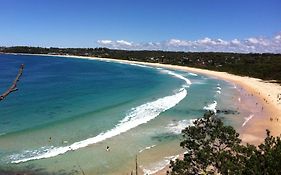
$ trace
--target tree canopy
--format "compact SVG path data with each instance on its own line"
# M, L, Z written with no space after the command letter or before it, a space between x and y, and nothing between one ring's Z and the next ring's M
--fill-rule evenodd
M234 53L212 52L186 52L164 51L155 51L141 50L137 51L127 50L117 50L105 48L55 48L53 47L49 48L17 46L18 47L0 47L0 52L7 53L18 53L39 54L62 55L66 55L89 56L119 59L148 62L177 65L194 67L226 72L239 75L255 77L266 80L276 80L281 82L281 54L263 53Z
M267 129L267 136L264 142L257 147L249 144L243 145L238 133L230 126L225 126L223 123L214 113L209 112L204 115L204 117L195 121L194 126L190 126L184 129L182 132L184 140L179 144L186 149L183 160L179 160L171 161L170 167L171 171L167 174L176 175L203 174L229 174L233 175L242 174L268 175L277 174L281 174L281 142L280 137L272 137Z

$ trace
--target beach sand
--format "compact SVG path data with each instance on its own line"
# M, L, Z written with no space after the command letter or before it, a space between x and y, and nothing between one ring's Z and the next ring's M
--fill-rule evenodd
M266 134L265 130L269 129L274 136L280 135L281 131L281 104L277 98L281 91L281 85L274 83L269 83L255 78L238 76L223 72L218 72L207 70L186 67L178 66L173 66L169 65L165 68L170 68L180 70L188 71L218 78L235 83L244 89L245 89L246 93L240 95L248 96L251 97L252 96L256 97L259 102L255 102L258 104L241 104L241 108L242 107L248 106L255 110L260 110L260 112L257 111L250 121L247 123L247 127L244 128L240 134L242 141L254 144L258 144L262 141Z
M254 116L248 123L247 128L249 129L244 129L241 134L241 138L245 141L249 140L253 140L253 137L259 137L263 138L265 135L265 129L269 129L274 136L280 135L281 131L281 100L278 102L278 95L281 94L281 88L280 84L264 81L260 79L243 76L239 76L231 74L224 72L220 72L203 69L181 66L165 64L133 61L124 60L107 58L102 58L81 56L61 55L56 55L36 54L42 56L46 56L65 57L87 59L93 60L110 61L122 63L133 64L139 64L148 66L159 67L170 69L190 72L204 75L215 78L221 79L226 81L231 82L239 86L245 90L247 94L243 95L253 96L257 98L259 102L257 102L260 107L260 113L258 116ZM24 55L31 55L29 54L21 54ZM241 104L242 106L246 104Z
M181 66L168 65L156 64L145 63L145 65L148 65L166 68L202 74L213 77L232 82L242 88L240 92L241 98L248 98L247 101L249 103L241 103L241 108L247 108L254 111L254 115L248 117L248 121L246 126L237 130L240 134L240 137L244 143L248 143L256 145L260 144L266 136L266 129L270 129L272 136L279 136L281 133L281 103L278 99L278 96L281 92L281 87L279 84L266 82L256 78L238 76L224 72L219 72L201 69L187 67ZM168 167L167 167L156 173L158 175L166 174ZM183 154L178 157L183 159ZM253 100L254 96L257 98Z
M231 74L224 72L220 72L203 69L194 68L183 66L154 63L141 62L124 60L119 60L107 58L103 58L85 57L79 56L79 58L90 59L105 60L133 64L139 64L156 67L160 67L164 68L190 72L195 73L202 74L207 76L216 78L231 82L244 89L245 90L244 94L240 94L243 96L256 97L258 102L254 103L253 101L249 100L250 103L252 102L255 104L245 104L241 104L241 107L255 108L255 114L249 121L240 134L241 137L244 142L248 142L254 144L258 144L263 141L266 133L265 130L268 129L270 130L272 135L277 136L281 135L281 101L278 101L278 94L281 94L281 87L278 83L267 82L260 79L243 76L239 76ZM258 109L261 112L257 112Z
M245 103L240 103L240 108L250 109L253 113L253 115L249 116L247 122L244 127L239 128L238 131L243 142L244 143L248 143L256 145L260 144L266 136L266 129L270 130L271 134L274 136L279 136L281 133L281 101L278 100L278 95L281 94L281 87L279 84L275 83L266 82L260 79L242 76L235 75L224 72L219 72L201 69L195 68L186 67L182 66L168 65L149 63L141 63L147 65L160 67L177 70L186 71L194 73L203 74L207 76L218 78L236 84L237 88L241 88L240 91L241 98L247 99ZM166 174L167 170L169 170L168 166L155 174L159 175ZM178 157L183 159L183 154Z
M180 66L164 64L142 62L104 58L78 56L46 55L42 56L56 56L77 58L98 60L118 62L132 64L139 64L148 66L159 67L170 69L190 72L204 75L224 80L235 84L240 90L241 99L242 98L247 100L241 102L241 108L249 109L253 111L253 115L246 118L247 122L244 127L242 127L237 131L240 133L240 137L244 143L249 143L257 145L262 142L266 135L266 129L270 129L272 136L279 136L281 133L281 101L278 101L278 95L281 94L281 87L279 84L268 82L263 81L259 79L250 77L240 76L235 75L224 72L218 72L209 70ZM167 167L155 174L165 174L169 167ZM181 154L180 157L184 157Z

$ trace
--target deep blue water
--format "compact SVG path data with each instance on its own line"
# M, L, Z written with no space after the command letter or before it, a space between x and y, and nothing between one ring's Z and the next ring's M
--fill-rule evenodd
M165 75L159 74L154 70L149 70L139 67L122 64L69 58L59 58L39 56L26 56L0 55L0 92L6 90L10 85L17 73L20 64L25 64L24 73L18 85L19 91L11 94L4 101L0 103L0 108L6 110L0 110L0 133L8 133L48 124L59 121L79 118L88 114L115 108L129 104L137 103L140 98L156 97L161 95L153 92L156 89L168 83L162 80Z

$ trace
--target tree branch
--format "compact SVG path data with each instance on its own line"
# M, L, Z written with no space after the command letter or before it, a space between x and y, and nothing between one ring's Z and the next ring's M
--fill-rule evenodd
M22 63L19 69L18 73L14 81L13 80L13 84L9 87L11 88L6 89L8 90L6 91L1 95L0 96L0 101L4 100L9 94L13 92L18 90L17 85L18 82L23 72L24 67L24 63L23 65Z

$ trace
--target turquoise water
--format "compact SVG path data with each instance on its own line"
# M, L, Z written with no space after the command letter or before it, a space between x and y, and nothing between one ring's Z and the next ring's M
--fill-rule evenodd
M122 174L129 173L134 167L135 154L139 156L141 169L146 170L156 168L168 157L183 152L179 146L181 129L190 124L192 120L201 117L205 111L203 107L212 108L216 102L218 108L236 109L236 105L230 105L237 92L233 90L233 85L222 81L191 73L125 64L93 60L70 58L38 56L0 55L0 92L5 91L15 77L20 64L24 63L26 67L18 86L20 90L9 95L4 101L0 102L0 168L21 170L28 169L39 173L46 172L58 174L81 174L80 165L87 174ZM230 116L225 122L239 126L242 121L233 123ZM109 153L105 149L107 144L111 149ZM155 162L161 162L155 166Z

